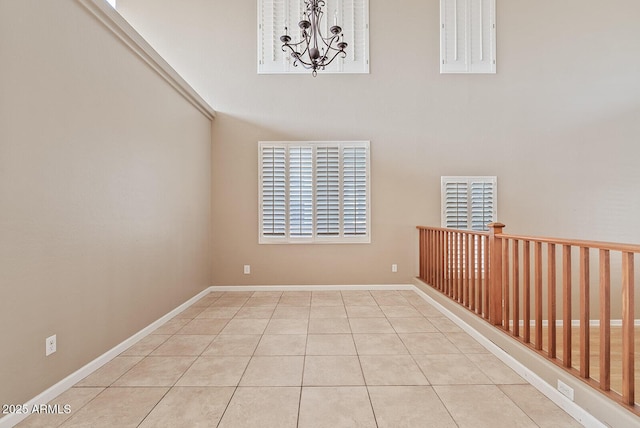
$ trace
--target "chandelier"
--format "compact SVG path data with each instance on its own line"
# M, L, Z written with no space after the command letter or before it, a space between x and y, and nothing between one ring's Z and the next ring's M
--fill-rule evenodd
M304 68L311 69L314 77L317 75L317 70L323 70L330 64L341 54L343 58L347 56L344 49L349 45L343 39L342 28L337 25L337 12L334 18L334 25L329 30L331 34L327 37L324 37L320 28L320 22L324 14L321 8L325 6L325 0L305 0L305 8L303 19L297 24L301 30L301 38L300 42L290 43L292 39L288 34L288 29L285 25L285 34L280 37L280 41L283 42L282 50L286 52L286 47L291 51L291 55L294 59L293 65L297 66L299 62Z

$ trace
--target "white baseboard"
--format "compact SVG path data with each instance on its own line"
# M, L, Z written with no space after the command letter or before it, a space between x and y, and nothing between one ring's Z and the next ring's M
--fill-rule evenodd
M218 285L209 287L209 292L222 291L331 291L362 290L373 291L396 290L414 290L414 286L410 284L374 284L368 285L363 285L262 285L240 286L222 286Z
M98 357L68 376L24 404L30 409L35 405L46 404L101 367L140 340L174 317L188 307L209 293L211 289L205 289L197 295L185 302L157 320ZM11 428L30 415L27 414L10 414L0 418L0 428Z

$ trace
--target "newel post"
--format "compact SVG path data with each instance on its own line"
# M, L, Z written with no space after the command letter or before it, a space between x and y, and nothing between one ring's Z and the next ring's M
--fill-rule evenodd
M494 325L502 325L502 319L503 292L502 287L502 244L500 236L505 225L504 224L495 222L487 225L489 229L489 246L490 264L488 276L489 282L488 293L489 291L489 322Z

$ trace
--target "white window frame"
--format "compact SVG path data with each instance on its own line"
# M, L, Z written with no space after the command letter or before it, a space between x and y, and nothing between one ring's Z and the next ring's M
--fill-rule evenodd
M440 0L440 74L459 73L496 74L496 0Z
M371 242L371 203L370 141L259 141L258 146L258 201L259 207L258 224L259 244L365 244ZM313 167L312 190L313 220L311 236L307 237L290 236L290 207L289 202L291 196L289 190L289 151L290 147L311 147ZM316 162L316 154L319 147L338 147L339 157L339 236L324 236L318 235L317 225L316 182L317 175ZM266 236L263 230L264 204L263 179L263 153L265 148L281 148L285 148L286 163L285 171L285 217L284 236ZM344 169L343 148L365 148L366 164L366 212L365 233L356 235L345 234L344 213Z
M446 186L450 183L466 183L468 187L467 200L467 206L469 207L467 211L467 228L456 228L462 230L466 230L479 232L487 230L483 230L472 229L471 189L472 183L487 183L493 185L493 192L492 205L493 203L492 218L493 222L497 221L498 205L497 190L497 176L441 176L441 227L447 228L447 222L446 213L447 209L446 192Z
M302 16L289 16L296 7L295 1L301 4L298 8L301 12L303 0L257 0L257 74L311 74L310 70L305 68L300 64L294 67L293 60L288 53L282 51L282 43L279 39L284 33L285 25L294 42L300 40L298 24ZM348 43L346 59L340 56L324 70L319 71L323 74L370 74L369 63L369 0L326 0L324 17L321 23L325 27L324 32L325 36L329 34L329 29L336 19L338 25L342 27L345 38L344 41ZM351 3L353 7L352 14L346 10ZM276 9L282 10L281 15L277 15ZM362 10L356 16L356 7ZM353 50L360 45L357 53Z

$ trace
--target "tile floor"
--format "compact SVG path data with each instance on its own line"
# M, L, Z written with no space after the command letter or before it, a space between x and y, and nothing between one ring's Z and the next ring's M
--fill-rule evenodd
M19 427L217 427L221 428L410 427L571 427L580 425L413 291L214 292L203 298L57 398L52 404L69 404L73 412L68 415L31 415Z

